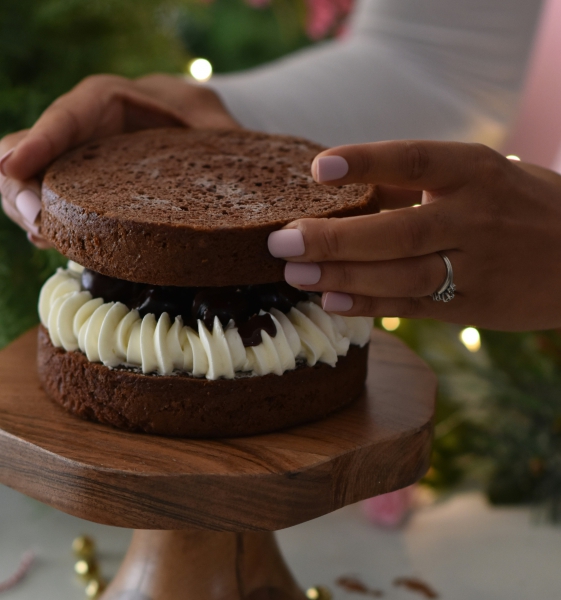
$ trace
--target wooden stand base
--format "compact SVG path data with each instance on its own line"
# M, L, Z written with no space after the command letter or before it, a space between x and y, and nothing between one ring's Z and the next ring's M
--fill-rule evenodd
M174 531L136 530L128 552L118 574L103 595L101 600L305 600L305 596L292 577L282 557L273 534L268 532L232 533L201 531Z
M35 374L36 331L31 331L0 353L0 481L28 495L84 519L137 530L120 572L102 596L103 600L306 600L284 563L271 532L313 519L359 500L405 487L418 480L427 470L430 460L436 379L424 363L394 337L377 331L372 334L368 377L363 394L352 404L324 420L269 434L244 438L209 440L175 439L129 433L75 418L47 399Z

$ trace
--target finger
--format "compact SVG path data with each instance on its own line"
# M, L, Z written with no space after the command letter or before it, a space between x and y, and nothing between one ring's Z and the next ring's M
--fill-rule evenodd
M34 243L43 248L51 247L50 243L41 236L39 231L41 206L40 199L40 182L35 179L20 181L5 176L2 172L2 166L3 158L0 158L0 192L2 199L2 207L7 216L34 237ZM4 158L8 153L8 159L13 149L28 135L28 130L23 130L4 137L0 142L0 150Z
M16 147L28 134L28 130L23 130L4 136L0 141L0 175L6 177L5 166L9 160L10 161Z
M131 106L143 113L154 113L166 116L165 123L169 125L171 118L175 124L187 125L185 118L180 112L147 95L134 87L133 83L123 78L105 75L89 77L68 93L56 100L42 115L31 129L26 137L18 144L9 160L3 165L6 174L17 179L24 180L33 177L53 160L66 151L89 140L114 134L125 131L127 124L127 108Z
M209 88L196 84L191 85L187 84L189 89L188 100L186 107L187 112L186 117L192 127L202 129L206 128L211 129L240 129L241 125L236 121L228 111L221 99L215 91Z
M402 188L395 186L378 185L376 188L376 196L381 210L394 210L394 209L410 207L416 205L420 205L422 200L422 191L418 190L411 190Z
M48 241L41 237L28 233L27 236L28 241L29 241L38 248L44 250L54 247Z
M190 83L182 77L160 74L153 74L137 79L135 83L139 88L152 97L161 99L181 112L190 126L194 128L223 129L231 129L240 127L228 112L218 96L213 90L202 85Z
M393 210L377 214L343 218L321 219L302 219L291 223L281 230L270 234L268 242L269 250L273 256L296 262L354 261L376 261L421 256L449 248L458 248L463 235L458 225L459 220L455 216L456 208L451 204L432 203L422 206Z
M367 296L341 294L332 292L325 292L322 297L322 306L326 311L346 316L418 318L435 318L442 321L456 323L465 323L465 317L462 313L463 305L463 297L457 296L450 303L434 302L431 297L393 298L379 298Z
M94 90L95 86L90 84L85 80L79 84L71 91L55 100L43 113L29 132L16 148L5 168L6 173L15 179L23 180L33 177L48 164L62 153L92 136L99 122L106 103L101 90ZM107 85L116 85L113 83L106 82ZM121 116L118 122L122 122Z
M329 183L337 185L352 183L373 183L397 186L415 190L449 190L458 189L471 181L476 173L478 178L493 177L500 168L505 171L515 168L510 161L483 145L448 142L418 141L389 141L365 144L342 146L324 151L315 158L312 165L312 174L318 183Z
M135 80L136 87L141 90L154 99L160 99L173 106L177 109L183 109L183 100L181 92L178 85L178 78L169 75L156 73L143 76Z
M538 178L549 182L560 187L561 187L561 175L558 173L546 168L536 165L517 161L514 163L516 167Z
M316 264L312 263L287 263L285 269L285 280L291 285L307 291L329 291L376 297L418 297L429 296L440 288L446 279L446 267L442 257L437 254L431 254L422 257L378 262L329 262ZM457 268L458 258L456 252L447 252L451 261ZM461 279L458 284L461 288Z
M37 186L36 182L28 181L17 194L12 202L6 196L2 196L2 207L7 216L23 229L37 237L42 237L40 234L40 225L41 205L39 197L36 191Z
M39 230L41 206L40 197L40 185L39 181L35 180L20 181L0 175L0 191L2 195L2 207L7 216L21 227L36 236L40 236Z

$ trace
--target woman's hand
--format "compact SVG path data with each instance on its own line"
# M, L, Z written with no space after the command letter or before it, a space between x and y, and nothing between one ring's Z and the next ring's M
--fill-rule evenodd
M538 167L510 161L484 146L467 144L414 141L398 141L339 147L323 152L313 161L312 172L316 181L330 185L354 183L376 183L382 213L341 219L301 219L270 235L268 247L274 256L287 258L285 277L288 283L305 290L323 292L324 309L346 315L424 317L503 330L528 330L561 327L561 176ZM456 297L447 303L432 300L432 294L441 287L446 277L445 263L437 252L443 252L452 262Z
M68 93L57 99L42 115L31 129L7 135L0 142L0 192L2 196L2 206L6 214L28 232L29 240L43 248L50 246L39 234L40 210L40 174L49 163L66 151L88 141L120 133L155 127L181 126L199 128L237 128L237 124L226 110L217 95L210 89L186 82L182 77L155 74L132 81L118 76L98 75L86 78Z

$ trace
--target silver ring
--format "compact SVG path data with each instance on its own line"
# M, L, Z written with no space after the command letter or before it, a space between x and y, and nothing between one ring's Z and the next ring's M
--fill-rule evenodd
M442 252L438 252L446 266L447 272L445 281L439 289L431 295L434 301L442 301L446 303L451 301L455 295L456 287L453 281L453 270L452 265L448 257Z

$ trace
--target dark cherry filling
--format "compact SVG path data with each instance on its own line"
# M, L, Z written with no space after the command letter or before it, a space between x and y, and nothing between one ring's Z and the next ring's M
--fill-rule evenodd
M127 281L109 277L87 269L85 269L81 276L81 282L83 290L89 291L94 298L101 297L107 302L113 302L120 301L128 306L128 302L123 302L123 298L127 299L136 297L140 293L142 285Z
M242 288L234 287L221 287L217 288L197 288L192 305L191 314L194 321L201 319L210 331L214 322L216 316L224 327L232 318L237 325L249 320L251 316L259 312L259 308L257 300L251 293L247 294Z
M158 319L165 311L173 319L177 316L181 316L186 324L191 322L191 308L196 291L194 288L184 288L168 286L150 286L141 284L137 284L139 287L137 293L131 297L127 297L121 301L132 309L137 309L142 317L150 313L154 314Z
M212 331L215 316L224 327L233 319L245 347L254 346L262 342L261 331L265 331L273 338L276 334L276 327L270 315L259 315L260 310L269 311L272 307L286 313L300 301L308 300L311 294L296 289L283 282L259 285L198 288L190 287L156 286L131 282L110 277L85 269L82 274L81 280L83 289L107 302L121 302L131 309L137 309L142 317L152 312L158 319L162 313L167 312L172 320L177 316L181 316L184 323L196 329L198 319L202 320L208 329Z
M241 324L238 328L238 332L245 347L256 346L263 342L261 332L265 331L272 337L276 336L277 329L269 313L263 315L256 315L252 317L247 321Z

